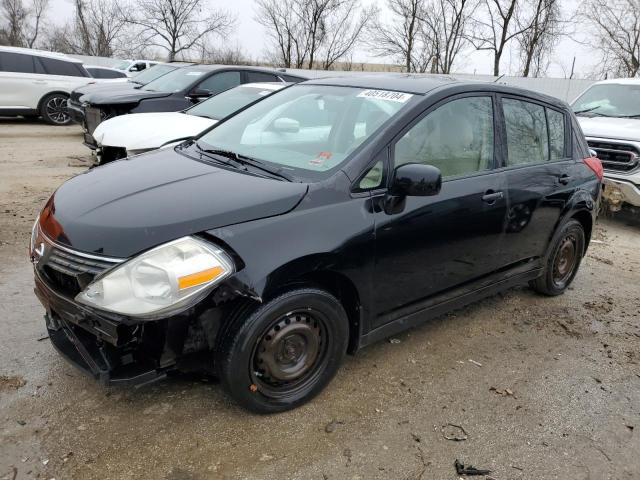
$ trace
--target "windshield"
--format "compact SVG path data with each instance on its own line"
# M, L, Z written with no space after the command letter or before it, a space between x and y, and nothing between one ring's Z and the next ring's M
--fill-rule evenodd
M593 115L619 117L640 116L640 85L614 84L602 84L593 86L588 89L574 102L572 107L575 112L583 112L587 115Z
M113 68L121 70L125 70L130 66L131 62L132 61L126 60L124 61L122 61L116 64Z
M179 68L150 82L143 87L144 90L164 92L177 92L183 90L202 76L208 72L205 70L200 70L189 68Z
M142 85L145 85L160 77L165 75L170 72L176 70L176 66L166 65L156 65L147 69L136 75L133 81Z
M219 120L231 114L245 106L272 93L277 89L268 89L257 87L241 86L226 91L198 104L187 111L187 114L211 118L215 120Z
M198 143L201 148L229 151L280 167L291 175L299 178L315 180L327 177L329 171L340 166L351 153L381 126L412 100L413 95L396 92L348 87L313 85L296 85L276 93L241 112L215 127L200 138Z

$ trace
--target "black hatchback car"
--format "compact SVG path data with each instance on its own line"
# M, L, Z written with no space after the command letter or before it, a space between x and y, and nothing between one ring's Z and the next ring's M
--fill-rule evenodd
M67 181L50 197L34 226L31 248L37 294L46 310L46 325L53 345L72 363L106 384L142 384L194 362L215 372L232 397L249 410L274 413L296 407L320 392L334 375L345 355L437 315L512 286L528 282L536 291L549 295L561 295L573 280L588 245L599 204L603 168L591 155L570 108L556 99L505 86L400 75L310 81L288 87L215 125L196 139L172 149L128 158L94 169Z
M181 111L205 99L244 83L285 82L296 83L306 79L302 77L264 68L235 66L205 65L195 65L176 69L138 88L114 90L102 90L83 95L81 100L84 110L85 144L91 148L95 148L95 142L91 135L99 124L106 119L129 113L168 112Z

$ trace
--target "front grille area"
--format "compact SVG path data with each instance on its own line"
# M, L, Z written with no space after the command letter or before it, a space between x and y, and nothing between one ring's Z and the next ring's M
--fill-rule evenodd
M635 146L627 144L609 143L593 141L588 141L589 147L596 151L602 163L605 170L620 172L629 172L636 169L640 164L640 152Z
M100 109L92 107L86 107L85 112L85 119L86 127L89 133L92 134L100 123L104 120L102 112Z
M62 295L72 298L82 291L98 275L122 262L123 260L96 256L61 248L54 244L50 244L47 252L38 266L44 274L50 287Z

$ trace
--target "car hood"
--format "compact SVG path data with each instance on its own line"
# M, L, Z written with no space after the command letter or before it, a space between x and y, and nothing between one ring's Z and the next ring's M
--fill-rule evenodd
M626 140L633 141L640 141L640 119L619 118L605 117L587 117L577 116L578 120L586 137L596 137L608 139Z
M187 235L285 213L296 207L308 190L307 184L289 182L255 176L227 169L192 159L168 149L124 159L90 170L67 181L52 195L40 215L40 228L50 239L76 250L108 256L125 258L158 245Z
M119 83L103 82L105 83L87 85L74 89L71 94L72 100L80 101L79 100L82 96L99 92L103 93L105 92L134 90L137 84L130 82L117 82Z
M133 88L125 89L116 88L109 90L99 90L82 96L81 100L95 106L101 105L128 104L137 103L145 99L154 98L163 98L171 95L171 92L160 92L148 91L141 88L137 89ZM115 87L123 84L111 84Z
M94 139L100 146L124 147L127 151L157 148L169 142L194 136L216 123L213 119L176 112L158 112L156 113L146 113L122 115L107 120L98 125L93 134Z

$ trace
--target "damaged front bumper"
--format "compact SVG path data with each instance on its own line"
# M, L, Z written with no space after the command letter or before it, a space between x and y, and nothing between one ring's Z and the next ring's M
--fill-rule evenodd
M197 308L173 317L150 321L142 321L95 311L76 303L53 290L35 268L35 293L45 308L45 320L50 340L57 351L78 369L105 385L121 385L140 386L164 378L169 371L177 369L191 357L199 352L212 350L223 313L223 308ZM212 355L206 355L203 360L199 358L198 369L209 370L213 368Z

